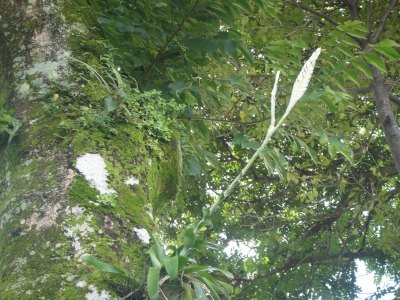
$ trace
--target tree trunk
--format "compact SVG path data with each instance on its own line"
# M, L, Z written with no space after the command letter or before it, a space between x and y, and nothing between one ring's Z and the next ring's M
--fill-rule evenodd
M155 223L149 212L154 206L161 210L168 200L173 200L178 190L181 160L177 136L171 143L161 145L164 156L160 159L147 149L145 132L127 125L119 125L118 132L111 136L93 127L84 127L71 113L90 109L90 102L105 96L94 89L82 88L81 76L90 81L87 86L100 84L88 74L88 69L71 66L71 56L82 60L86 57L99 57L106 50L97 40L99 33L92 13L85 0L61 1L54 0L0 0L0 97L5 101L5 105L20 122L13 136L2 135L0 147L0 299L111 299L133 290L140 290L131 296L135 299L141 299L146 274L148 242L143 229L154 230ZM87 253L130 272L134 282L117 282L89 266L82 259ZM102 171L102 161L104 159L108 174L104 172L102 179L98 176ZM126 288L115 288L115 283ZM82 165L77 166L78 159Z

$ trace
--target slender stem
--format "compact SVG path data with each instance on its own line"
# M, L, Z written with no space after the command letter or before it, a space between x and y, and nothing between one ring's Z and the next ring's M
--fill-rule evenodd
M269 127L265 138L262 144L259 148L253 155L246 165L242 170L225 190L212 205L210 209L210 215L214 213L218 208L221 203L230 195L232 191L238 184L241 179L247 172L261 153L265 148L274 133L281 125L288 115L291 109L287 109L285 113L276 126L275 125L275 109L276 95L279 78L280 72L278 71L276 75L275 83L271 95L271 122Z
M181 30L183 25L193 12L200 1L201 0L196 0L196 1L192 6L189 12L186 14L178 25L176 29L158 52L155 58L152 62L148 69L145 72L143 76L144 80L146 80L151 73L152 70L155 65L161 56L176 36Z

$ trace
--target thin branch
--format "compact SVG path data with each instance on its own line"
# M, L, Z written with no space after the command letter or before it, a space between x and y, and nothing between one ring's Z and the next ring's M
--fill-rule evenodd
M372 250L368 250L353 252L347 252L343 253L341 252L333 254L327 253L320 253L314 256L310 256L302 259L295 259L289 258L286 263L282 267L278 267L258 276L254 279L243 278L239 276L235 276L235 280L242 282L253 282L256 280L268 278L281 273L287 272L291 269L297 266L305 264L324 263L332 263L332 259L337 262L338 259L358 259L356 258L379 257L385 254L380 250L370 249Z
M334 20L330 17L325 14L318 11L314 10L299 2L297 2L293 0L287 0L286 2L291 5L302 9L303 10L319 17L324 19L334 26L338 26L340 24Z
M152 70L155 65L166 49L181 30L183 26L183 25L193 12L200 1L201 0L196 0L196 1L192 6L189 12L186 14L178 25L176 29L168 39L163 46L158 52L155 58L152 62L148 69L145 72L143 76L144 80L146 80L151 73Z
M384 27L385 24L389 16L395 7L399 2L399 0L391 0L389 6L382 17L379 21L378 25L370 40L370 43L374 44L377 43L383 31Z
M389 97L390 101L391 101L396 104L400 106L400 98L396 96L393 94L389 94Z

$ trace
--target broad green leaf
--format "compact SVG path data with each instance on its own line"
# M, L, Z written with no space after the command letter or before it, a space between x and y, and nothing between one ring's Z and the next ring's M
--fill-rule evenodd
M192 226L188 226L185 231L184 236L183 244L185 248L189 248L193 246L195 242L196 239L195 234L194 227Z
M183 290L184 288L185 298L187 300L193 300L193 292L190 285L188 283L182 282Z
M187 155L186 158L186 166L188 174L189 175L196 176L200 175L202 169L199 161L195 156L191 155Z
M223 292L223 291L222 287L218 286L217 287L216 281L211 281L204 277L200 279L197 276L197 278L205 284L211 293L212 299L216 300L220 300L221 299L218 294Z
M156 254L159 261L162 262L165 256L164 250L162 246L155 237L151 234L151 238L153 242L152 247L149 249L153 249L154 253Z
M375 54L369 52L365 52L363 55L364 59L370 64L375 66L377 68L383 72L386 72L386 68L385 64L381 59L380 57Z
M155 268L160 269L162 268L162 264L159 259L155 249L154 245L152 245L148 252L152 263Z
M111 273L120 277L127 280L131 278L130 277L127 273L115 266L105 263L102 261L92 256L86 256L82 259L86 262L94 266L100 270L100 271L108 273Z
M158 300L160 299L159 294L159 292L160 270L158 269L153 267L149 267L148 273L147 276L147 291L150 298L150 300Z
M179 260L178 255L175 255L171 257L167 256L165 256L163 261L165 269L172 280L176 279L177 277L178 272Z
M208 300L208 297L207 297L203 288L200 284L195 281L192 281L195 291L196 295L196 299L199 300Z
M180 81L176 82L169 84L169 87L175 92L179 94L179 93L183 92L186 88L186 86L184 82L183 81Z

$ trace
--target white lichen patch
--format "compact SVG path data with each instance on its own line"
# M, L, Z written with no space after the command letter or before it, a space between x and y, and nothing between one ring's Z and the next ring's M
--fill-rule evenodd
M103 289L100 293L94 285L89 285L89 287L88 287L91 292L85 295L85 298L88 300L107 300L112 299L110 293L104 290Z
M84 281L79 281L76 283L76 287L79 288L83 288L87 286L87 283Z
M103 158L98 154L91 154L89 153L82 156L77 159L76 167L78 170L92 185L94 187L102 194L115 193L115 190L109 189L107 182L108 173L106 169L106 165Z
M139 184L139 180L133 177L128 178L126 181L125 179L125 184L128 185L132 186L135 185Z
M64 235L71 241L71 245L74 249L75 253L73 257L78 259L79 262L82 262L82 258L87 255L86 250L82 245L81 241L88 238L93 232L94 234L94 229L89 225L91 220L93 216L90 214L84 215L84 208L78 207L80 206L76 206L71 208L67 207L66 211L68 215L72 217L76 221L80 223L70 226L66 226L62 229L64 229ZM66 259L73 259L70 257Z
M150 240L150 236L147 230L143 228L142 229L134 228L134 231L142 242L146 244L149 244Z

